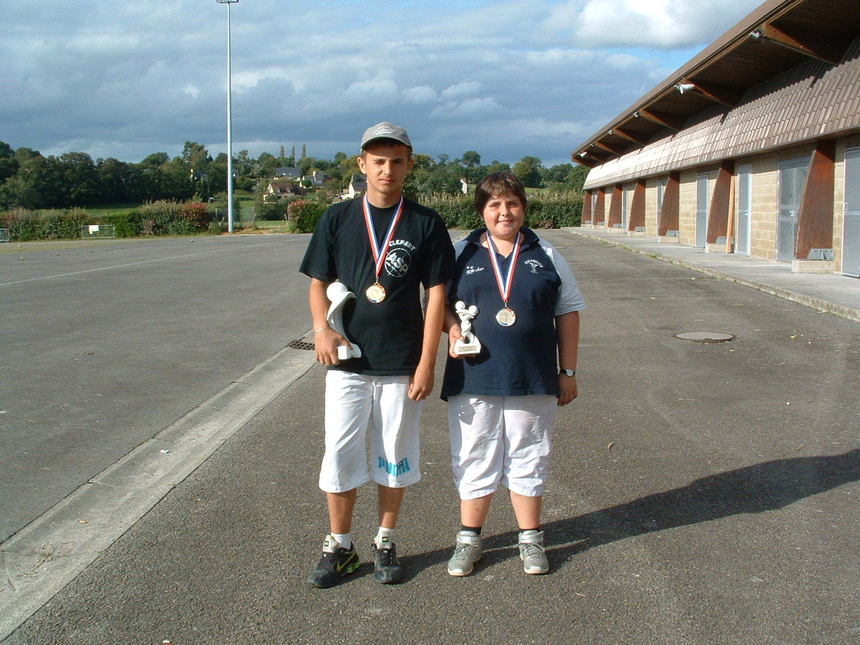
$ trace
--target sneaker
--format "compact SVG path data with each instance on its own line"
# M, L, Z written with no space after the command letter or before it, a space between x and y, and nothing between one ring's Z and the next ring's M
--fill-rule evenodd
M545 548L543 542L543 531L527 530L529 531L521 531L519 535L519 551L525 573L530 574L544 574L548 572L549 568L549 564L545 552Z
M480 536L470 531L461 531L457 533L453 555L448 562L447 569L449 574L453 576L466 576L473 572L474 563L480 560L481 556L481 540Z
M383 584L390 584L397 583L403 580L404 576L404 572L397 557L394 543L388 543L385 537L383 547L378 548L375 542L371 544L374 557L374 576L375 580Z
M314 586L320 588L326 588L334 586L344 577L356 571L360 564L358 556L353 544L351 544L349 549L343 547L329 534L324 540L322 557L314 570L307 580Z

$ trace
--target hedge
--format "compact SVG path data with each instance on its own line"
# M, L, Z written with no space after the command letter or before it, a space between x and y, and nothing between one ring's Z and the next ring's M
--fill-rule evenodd
M0 215L0 227L9 229L10 240L21 241L68 239L79 239L83 228L89 225L114 225L116 237L131 237L153 235L180 235L220 231L220 227L210 227L211 218L207 205L199 202L182 203L170 201L155 201L128 211L92 216L82 209L29 211L24 209L14 209Z
M59 211L28 211L24 209L14 209L3 214L0 220L0 227L9 229L10 240L17 241L48 240L80 238L82 227L92 222L87 213L80 209L75 209Z
M317 223L328 206L326 203L316 201L304 200L298 200L290 203L287 209L286 217L288 232L305 233L313 232Z
M163 200L145 204L129 211L93 216L80 209L30 211L19 208L0 214L0 227L9 229L10 239L16 241L67 239L79 239L83 227L94 224L114 225L116 237L127 237L207 233L216 234L224 230L223 223L213 222L210 206L200 202L183 203ZM581 193L559 192L545 192L538 196L530 196L525 224L532 228L555 228L580 225L583 199ZM447 228L471 230L483 226L482 218L475 212L472 196L431 195L420 198L421 203L439 212ZM290 203L284 215L290 232L311 233L328 205L324 202L301 199ZM285 203L276 203L273 208L284 214Z
M545 193L538 197L529 196L526 218L526 225L532 228L557 228L569 226L578 226L581 220L582 206L582 194L564 192L562 193ZM422 203L440 213L447 227L471 230L483 226L483 218L474 210L474 197L464 195L455 197L447 196L431 196L423 198Z

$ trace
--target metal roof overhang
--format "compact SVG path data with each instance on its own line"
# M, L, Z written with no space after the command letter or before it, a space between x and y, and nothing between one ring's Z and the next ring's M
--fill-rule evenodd
M728 110L734 107L748 89L811 58L834 65L842 59L853 40L860 32L860 3L855 0L769 0L762 5L573 151L572 160L591 169L683 129L688 120L715 106Z

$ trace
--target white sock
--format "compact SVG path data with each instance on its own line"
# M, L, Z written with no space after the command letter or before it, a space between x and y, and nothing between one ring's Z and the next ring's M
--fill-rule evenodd
M339 534L331 533L331 537L339 544L332 546L340 546L344 548L349 549L353 542L352 533Z
M377 549L386 548L393 543L394 528L379 527L375 540L375 542Z

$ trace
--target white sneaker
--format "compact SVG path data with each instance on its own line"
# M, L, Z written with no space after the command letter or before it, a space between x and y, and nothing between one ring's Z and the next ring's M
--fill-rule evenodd
M549 564L545 552L545 548L543 542L543 531L528 530L519 532L519 551L525 573L530 574L544 574L548 572L549 568Z
M459 531L456 537L454 553L448 562L447 569L449 574L453 576L467 576L473 571L474 563L480 560L481 556L481 540L480 536L470 531Z

